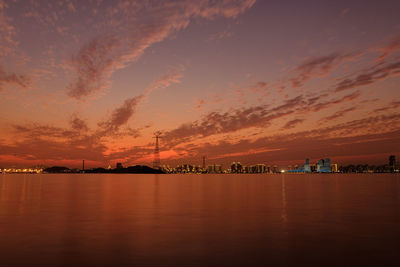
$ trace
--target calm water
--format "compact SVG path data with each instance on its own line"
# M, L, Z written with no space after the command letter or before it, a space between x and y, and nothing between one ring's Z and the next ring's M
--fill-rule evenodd
M164 266L244 266L286 265L349 266L372 264L378 266L400 264L400 175L389 174L279 175L174 175L56 174L37 175L0 175L0 265L109 265Z

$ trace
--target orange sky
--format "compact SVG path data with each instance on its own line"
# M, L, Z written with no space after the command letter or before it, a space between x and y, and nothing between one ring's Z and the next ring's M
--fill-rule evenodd
M358 163L384 164L391 153L400 157L400 19L397 12L400 8L399 1L304 1L300 4L287 1L227 0L223 1L72 1L0 1L0 167L46 165L80 166L83 158L87 167L106 166L121 162L125 165L151 164L154 145L153 133L158 130L164 132L160 144L162 164L176 165L184 163L201 164L203 155L207 156L207 163L228 164L234 160L246 164L262 163L284 165L301 163L307 156L313 161L323 157L330 157L339 164Z

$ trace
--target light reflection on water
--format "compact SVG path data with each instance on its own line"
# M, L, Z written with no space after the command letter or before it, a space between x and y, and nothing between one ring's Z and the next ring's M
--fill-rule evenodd
M318 265L395 264L399 262L398 250L400 237L400 176L392 174L276 175L171 175L89 174L52 174L19 175L0 175L0 247L1 265L31 265L35 264L62 265L82 264L91 265L107 265L128 264L157 266L195 265L199 266L244 265Z

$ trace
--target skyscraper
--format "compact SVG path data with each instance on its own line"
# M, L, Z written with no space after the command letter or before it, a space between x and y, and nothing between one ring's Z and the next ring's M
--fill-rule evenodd
M389 158L389 166L394 167L396 163L395 156L396 155L390 155Z
M325 158L327 159L322 159L318 160L317 165L317 172L330 172L332 171L331 167L331 163L330 158Z
M310 164L309 159L310 158L306 158L304 166L304 171L307 172L311 172Z

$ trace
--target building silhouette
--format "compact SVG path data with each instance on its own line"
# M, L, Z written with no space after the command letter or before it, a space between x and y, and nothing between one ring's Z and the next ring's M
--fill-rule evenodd
M394 167L396 164L396 162L395 155L390 155L389 158L389 165L390 167Z
M317 172L332 172L331 165L331 163L330 158L325 158L327 159L320 159L317 163Z

